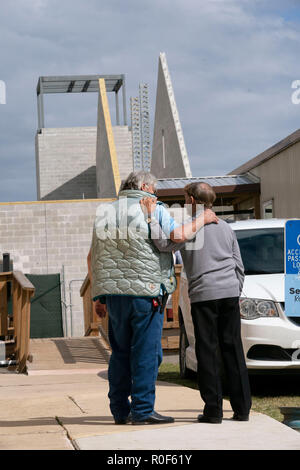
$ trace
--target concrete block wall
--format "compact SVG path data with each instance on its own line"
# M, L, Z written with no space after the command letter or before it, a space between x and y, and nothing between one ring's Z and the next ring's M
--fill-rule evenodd
M87 272L87 263L86 259L90 248L93 224L99 200L82 200L84 201L52 202L6 203L0 203L0 255L5 252L9 252L14 263L14 269L30 274L49 274L60 273L62 282L64 270L64 283L62 287L62 298L67 304L66 308L62 308L65 333L69 336L82 336L84 331L83 306L79 291Z
M119 169L121 180L126 179L129 173L133 171L132 141L132 135L131 130L129 130L128 126L113 126L113 132L116 150L119 167Z
M96 162L96 151L97 127L75 127L73 128L46 128L36 135L36 166L37 200L45 200L91 199L97 197ZM125 178L132 170L133 165L132 160L132 153L131 132L127 126L116 126L112 128L115 140L116 151L119 163L121 178Z
M40 134L36 134L36 157L37 179L37 195L39 200L44 199L49 200L93 198L96 197L96 171L95 167L96 163L95 155L96 149L96 127L75 127L73 128L52 128L42 129Z

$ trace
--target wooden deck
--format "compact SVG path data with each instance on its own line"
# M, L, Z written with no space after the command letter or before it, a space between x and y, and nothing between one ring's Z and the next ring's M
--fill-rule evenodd
M77 338L64 338L30 339L30 353L33 361L28 364L28 375L39 375L52 374L56 375L74 373L93 373L107 368L110 356L110 349L106 342L101 337L81 337Z

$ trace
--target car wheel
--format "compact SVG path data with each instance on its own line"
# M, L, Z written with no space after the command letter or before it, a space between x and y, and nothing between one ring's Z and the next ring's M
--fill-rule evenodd
M179 353L180 378L190 378L193 376L193 372L188 368L187 369L186 360L186 350L188 346L188 341L185 329L184 324L180 324L180 336Z

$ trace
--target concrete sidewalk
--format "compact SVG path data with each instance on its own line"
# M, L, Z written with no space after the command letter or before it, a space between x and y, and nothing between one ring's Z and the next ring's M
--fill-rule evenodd
M300 449L300 434L284 425L264 415L252 412L250 421L241 423L231 421L232 412L228 402L224 401L224 419L222 424L216 425L197 423L197 415L204 409L198 391L168 383L158 383L157 390L156 410L161 413L174 416L176 420L174 424L149 426L115 425L109 411L107 371L107 364L93 365L87 362L85 367L70 363L62 364L63 368L49 368L45 362L44 369L38 370L37 366L26 375L0 374L0 449L53 450L91 450L132 450L149 449L153 450L236 449Z

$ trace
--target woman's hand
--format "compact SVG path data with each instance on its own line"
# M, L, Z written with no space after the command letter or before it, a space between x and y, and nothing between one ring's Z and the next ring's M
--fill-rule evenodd
M141 198L140 203L143 213L150 216L154 213L156 208L157 198L147 197L146 197L142 199Z

